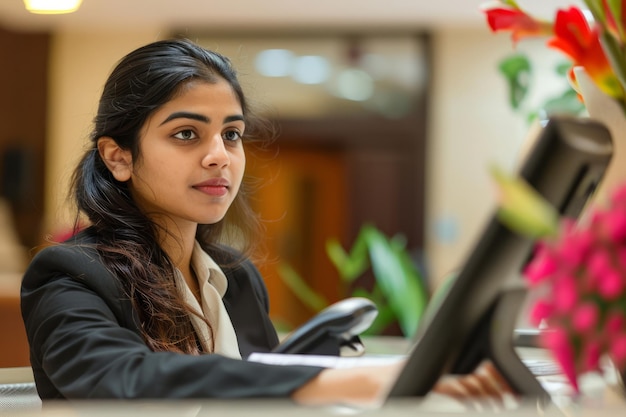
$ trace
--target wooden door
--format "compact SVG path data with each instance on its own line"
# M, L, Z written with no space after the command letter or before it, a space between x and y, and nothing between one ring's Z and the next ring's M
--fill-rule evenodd
M275 149L265 152L248 154L248 174L262 180L254 199L255 210L260 214L266 228L265 253L267 260L259 266L270 292L271 315L278 327L288 329L301 324L315 313L296 297L283 281L279 272L281 263L285 263L296 271L309 286L331 303L344 297L339 284L338 273L327 257L325 247L326 241L331 237L344 238L346 231L347 194L344 156L341 151L329 149L302 149L281 147L277 153Z

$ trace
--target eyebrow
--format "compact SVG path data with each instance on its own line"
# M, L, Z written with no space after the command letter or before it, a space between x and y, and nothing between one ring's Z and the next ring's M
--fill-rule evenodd
M204 115L196 113L190 112L174 112L167 117L160 125L160 126L168 122L176 119L183 118L195 120L205 123L210 123L211 119ZM237 115L232 115L225 117L223 123L227 123L235 121L245 121L243 115Z

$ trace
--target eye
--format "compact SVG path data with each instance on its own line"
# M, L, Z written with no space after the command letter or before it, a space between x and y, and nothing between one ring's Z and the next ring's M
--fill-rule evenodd
M193 130L188 129L182 130L172 136L180 140L190 140L198 138L196 134Z
M238 130L232 129L224 132L222 136L224 140L229 141L236 141L240 139L241 139L242 135Z

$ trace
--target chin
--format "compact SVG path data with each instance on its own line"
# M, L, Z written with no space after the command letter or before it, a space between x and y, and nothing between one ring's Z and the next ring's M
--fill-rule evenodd
M213 216L209 218L204 218L200 219L197 223L200 225L210 225L215 224L223 220L224 218L224 216Z

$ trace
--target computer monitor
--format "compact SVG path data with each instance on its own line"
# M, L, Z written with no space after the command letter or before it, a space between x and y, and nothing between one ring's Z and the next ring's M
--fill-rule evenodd
M549 398L542 386L517 355L512 338L520 309L528 291L521 273L533 252L534 240L519 235L502 225L494 213L454 279L436 305L430 305L417 333L406 364L389 393L389 397L423 396L428 393L443 373L469 373L484 359L490 359L515 391L524 396ZM612 142L609 132L604 125L590 119L557 117L551 119L540 129L520 166L518 174L530 184L564 216L578 218L601 180L612 155Z

